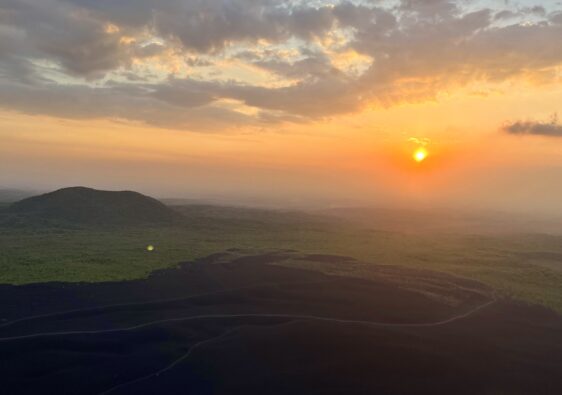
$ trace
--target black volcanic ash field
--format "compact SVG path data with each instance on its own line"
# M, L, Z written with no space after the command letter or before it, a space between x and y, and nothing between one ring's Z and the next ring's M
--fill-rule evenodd
M497 300L487 288L474 282L435 273L433 277L401 268L404 276L418 276L420 283L432 283L433 294L399 284L385 276L373 281L333 276L272 265L283 253L243 257L222 253L173 269L156 272L146 280L96 284L52 284L0 287L0 325L1 380L4 394L402 394L418 393L495 394L559 393L562 389L562 318L542 308L526 306L507 300ZM445 303L450 295L435 295L435 289L452 290L456 303ZM436 289L438 282L447 285Z

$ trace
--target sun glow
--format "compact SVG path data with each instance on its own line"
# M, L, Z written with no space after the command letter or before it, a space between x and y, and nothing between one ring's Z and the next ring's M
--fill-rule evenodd
M413 157L413 158L416 162L420 163L424 161L427 157L428 156L428 152L423 148L419 148L414 152Z

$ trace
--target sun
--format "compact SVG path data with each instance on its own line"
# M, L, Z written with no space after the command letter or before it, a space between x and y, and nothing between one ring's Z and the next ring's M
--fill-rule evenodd
M428 152L423 148L419 148L414 152L413 157L413 159L418 163L420 163L424 161L427 157L428 156Z

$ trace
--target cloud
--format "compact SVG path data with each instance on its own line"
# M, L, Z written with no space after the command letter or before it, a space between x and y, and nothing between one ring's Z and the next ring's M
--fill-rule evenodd
M118 32L109 30L105 22L92 18L84 11L55 0L28 1L16 0L5 0L0 6L0 21L5 29L10 28L23 36L18 39L17 46L18 55L31 59L46 59L57 62L69 73L84 76L98 76L125 63L130 59L129 46L121 41L121 36ZM4 35L2 39L14 42L14 39Z
M0 86L0 102L4 108L34 115L46 115L68 119L87 120L103 118L138 122L155 127L210 132L219 130L227 131L243 127L263 127L263 121L233 109L214 104L204 106L195 101L190 102L186 99L180 102L163 97L151 87L126 84L113 84L109 87L97 88L78 85L43 85L39 86L29 85L25 86L4 84Z
M431 139L427 138L425 138L411 137L407 140L415 144L422 146L427 146L431 143Z
M96 17L130 29L140 29L148 26L160 36L179 40L184 48L199 52L208 52L221 49L233 42L255 42L261 39L273 41L284 41L293 36L308 39L324 34L332 28L334 21L330 6L317 8L297 6L288 6L291 2L276 0L190 0L185 1L169 0L148 1L124 0L118 2L109 0L66 0L67 2L91 12Z
M312 53L301 59L291 62L285 60L281 57L276 57L272 59L259 59L252 62L253 65L279 75L286 78L309 79L315 79L330 78L331 75L337 75L343 73L333 66L329 57L321 53Z
M466 7L466 2L445 0L401 0L396 7L383 2L335 1L328 4L283 0L4 0L0 4L0 107L28 113L67 117L119 118L168 127L208 130L229 123L251 126L277 122L297 122L361 110L367 106L386 106L435 98L441 91L455 89L474 82L496 83L522 78L558 83L556 71L562 64L562 53L559 43L562 33L561 10L539 7L524 8L507 5L495 9ZM335 61L343 53L354 53L368 60L359 72L349 72ZM223 107L225 100L239 104L240 109Z
M559 123L556 114L550 122L526 121L518 121L504 126L503 130L508 133L514 135L535 135L553 137L562 137L562 124Z

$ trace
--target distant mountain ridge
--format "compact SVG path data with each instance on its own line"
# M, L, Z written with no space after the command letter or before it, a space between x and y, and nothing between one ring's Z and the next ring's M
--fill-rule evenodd
M181 219L181 215L158 200L133 191L105 191L82 187L71 187L24 199L11 205L7 211L30 219L47 220L52 220L81 225L132 225L173 223Z

